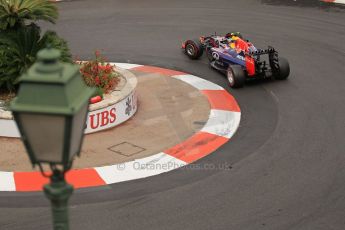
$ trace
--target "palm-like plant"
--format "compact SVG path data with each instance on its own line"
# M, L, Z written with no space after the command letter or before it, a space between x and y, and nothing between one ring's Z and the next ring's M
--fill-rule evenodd
M17 78L30 67L36 61L36 55L39 50L49 46L61 50L62 54L61 61L68 62L72 61L71 55L65 40L61 38L53 31L47 31L41 37L41 32L39 26L34 23L39 20L45 20L54 24L58 17L58 11L55 5L48 0L0 0L0 90L4 89L8 91L17 90Z
M34 21L41 20L48 21L54 24L58 17L58 11L55 5L51 2L47 0L0 0L0 30L7 30L13 28L17 28L25 25L25 21Z
M0 33L0 89L5 89L8 91L16 90L19 76L29 68L35 62L38 51L49 46L61 50L61 56L60 60L66 62L72 62L72 58L66 41L58 36L54 31L46 31L42 37L41 35L40 28L35 24L31 24L16 30L9 31L6 33Z
M17 84L17 80L20 74L22 74L32 63L34 59L38 49L40 41L40 30L36 25L32 24L31 26L23 27L20 28L15 31L11 31L6 33L0 33L0 88L5 88L10 91L14 90Z

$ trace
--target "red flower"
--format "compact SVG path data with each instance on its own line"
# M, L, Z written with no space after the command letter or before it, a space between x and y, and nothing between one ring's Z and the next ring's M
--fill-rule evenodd
M100 80L99 76L96 76L95 79L96 84L99 85L100 84Z
M84 80L87 85L92 87L93 86L101 88L103 92L107 93L113 89L116 85L118 81L117 76L118 75L115 71L115 66L112 65L108 63L105 63L105 59L103 58L98 50L96 50L95 53L96 59L81 63L80 73L81 73Z

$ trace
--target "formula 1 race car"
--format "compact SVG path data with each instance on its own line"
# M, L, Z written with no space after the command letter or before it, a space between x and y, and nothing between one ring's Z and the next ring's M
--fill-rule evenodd
M198 39L188 40L182 43L182 49L189 58L193 59L197 59L201 57L204 50L210 63L211 67L222 72L227 76L229 83L232 88L242 88L246 80L253 79L261 79L272 78L281 80L285 79L289 76L290 70L289 64L286 58L278 56L278 52L274 48L270 46L266 49L258 49L251 43L243 38L243 36L238 32L231 32L233 33L228 33L224 36L214 35L206 36L202 36ZM266 58L263 57L267 54Z

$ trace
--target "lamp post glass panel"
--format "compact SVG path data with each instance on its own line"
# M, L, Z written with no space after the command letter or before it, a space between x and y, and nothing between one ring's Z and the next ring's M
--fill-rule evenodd
M67 206L67 201L73 190L72 186L66 183L64 177L65 173L71 168L74 156L79 155L82 143L90 97L94 93L94 89L86 86L81 77L78 66L60 62L60 51L50 48L40 51L37 56L37 61L20 79L20 88L17 96L11 104L11 109L30 159L33 166L38 165L43 175L47 177L42 168L43 163L49 164L52 171L50 178L51 183L44 186L45 193L52 203L54 222L54 229L68 229Z

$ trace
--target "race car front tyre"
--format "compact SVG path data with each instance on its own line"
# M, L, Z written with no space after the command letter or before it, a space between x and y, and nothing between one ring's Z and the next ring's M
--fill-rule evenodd
M279 70L276 76L274 77L279 80L283 80L287 78L288 78L288 77L290 73L290 71L289 62L287 61L288 60L282 57L279 57L278 60Z
M213 57L211 48L213 47L209 46L207 48L206 46L205 52L206 50L206 55L209 61L210 62L215 61L215 58Z
M237 65L230 65L227 71L227 77L231 88L240 88L244 86L246 76L244 71L243 70L241 66Z
M203 53L203 48L201 43L198 39L195 39L191 40L187 40L185 43L185 52L187 56L191 59L197 59L201 57Z

